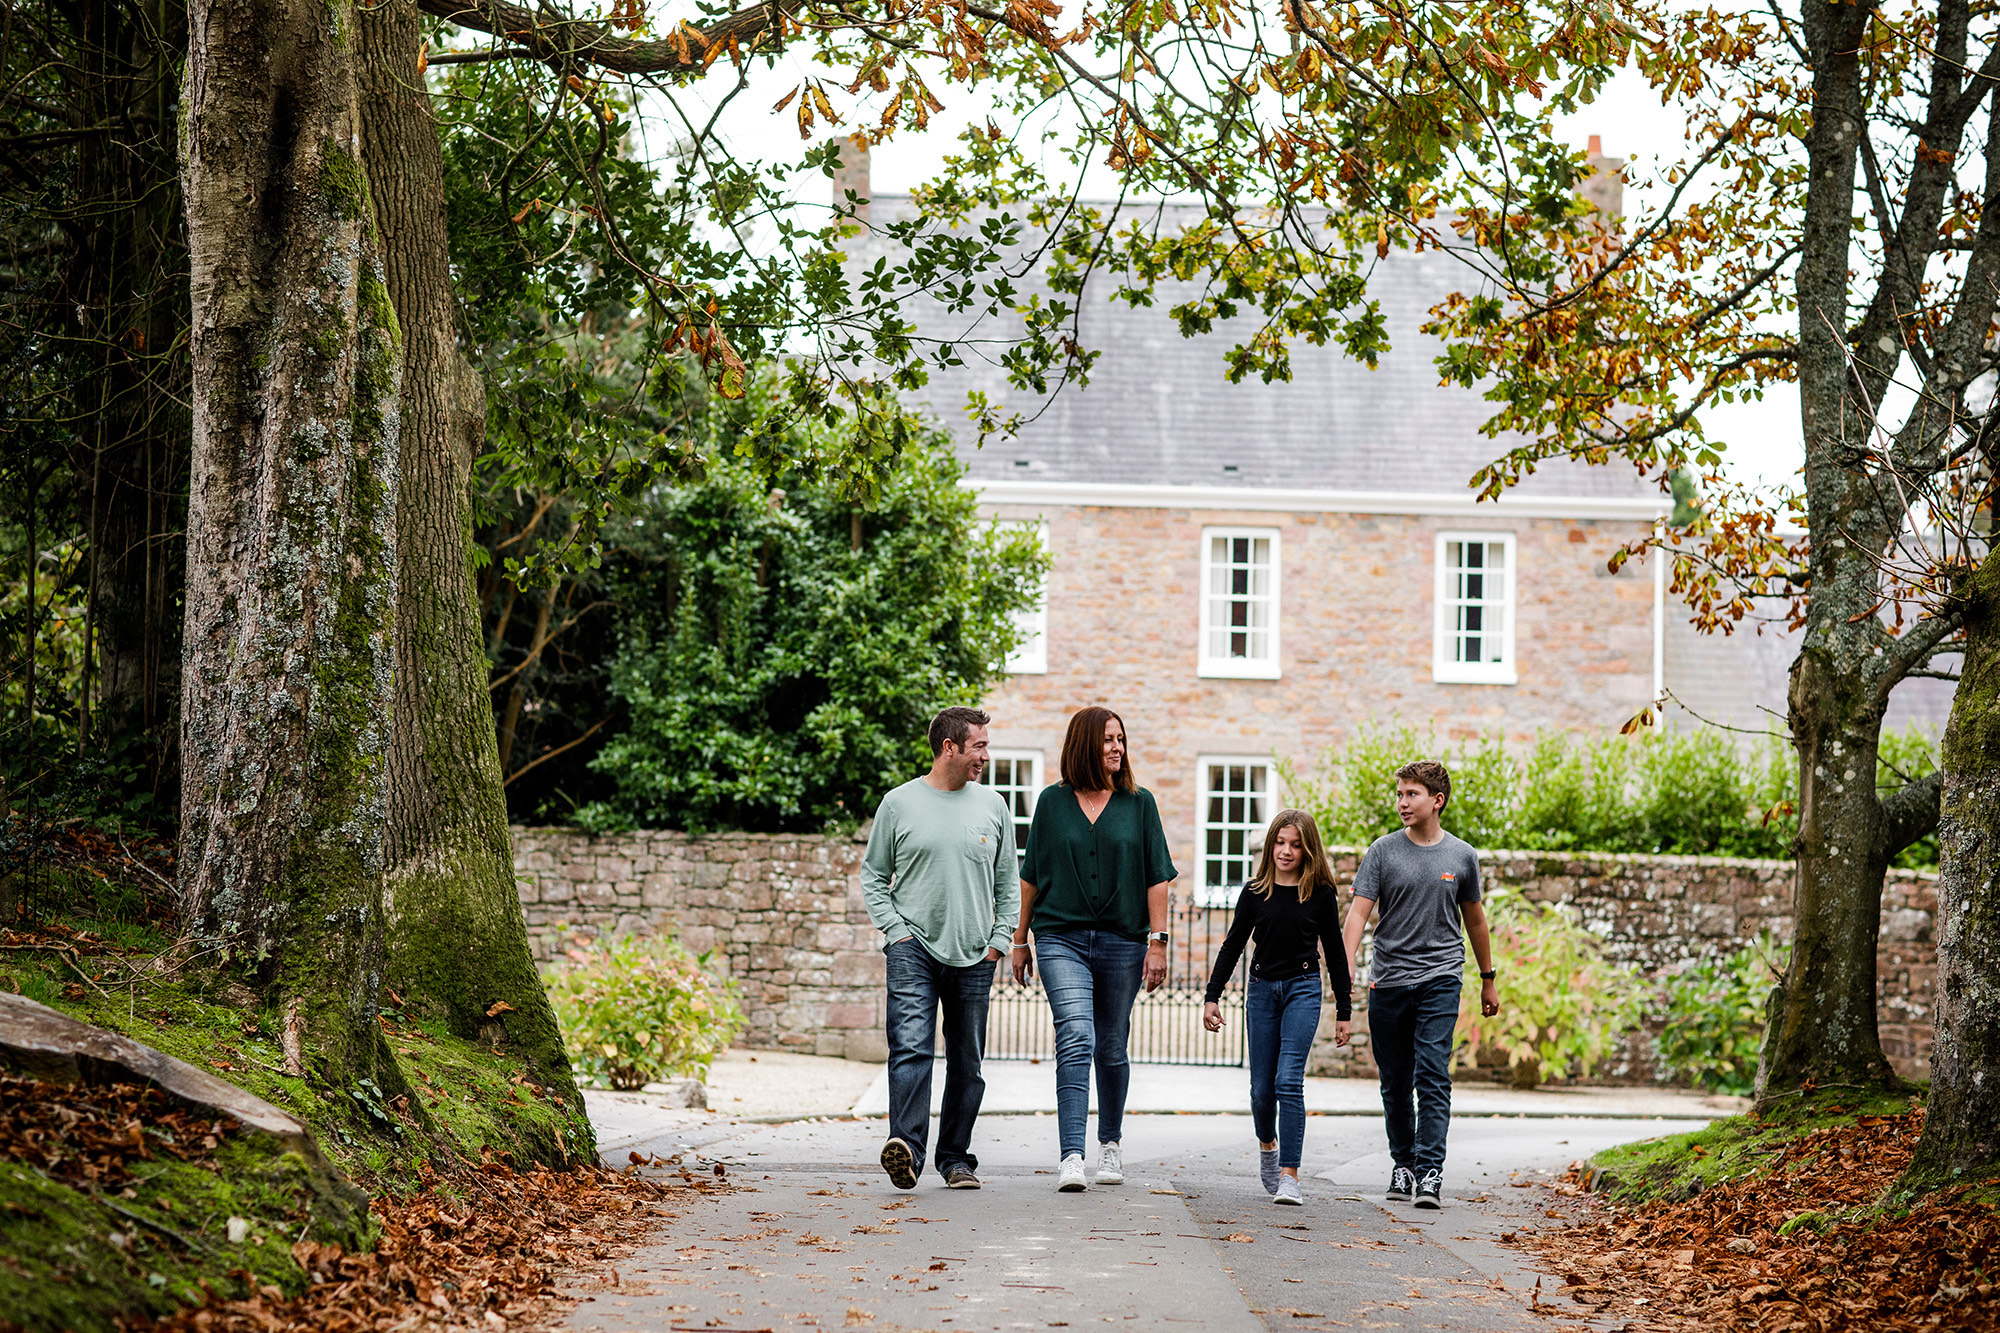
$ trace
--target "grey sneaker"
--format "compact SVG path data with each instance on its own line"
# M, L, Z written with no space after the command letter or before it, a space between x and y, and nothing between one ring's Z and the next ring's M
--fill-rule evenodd
M1435 1210L1441 1208L1441 1194L1442 1174L1439 1168L1430 1168L1423 1173L1417 1185L1415 1196L1415 1207Z
M1385 1200L1391 1202L1410 1202L1416 1189L1416 1180L1415 1173L1407 1167L1397 1166L1392 1171L1391 1179L1385 1194Z
M1102 1143L1100 1147L1099 1161L1094 1178L1096 1184L1122 1184L1125 1178L1122 1169L1122 1151L1120 1143Z
M955 1164L945 1172L945 1184L952 1189L981 1189L981 1183L973 1170L964 1164Z
M1059 1170L1058 1191L1063 1192L1082 1192L1086 1187L1083 1157L1079 1154L1072 1154L1061 1159Z
M1281 1174L1278 1185L1273 1196L1273 1203L1280 1205L1301 1206L1303 1201L1298 1177Z
M900 1189L914 1189L917 1183L918 1175L916 1161L907 1143L900 1138L892 1137L886 1143L881 1152L880 1163L893 1184Z
M1261 1183L1267 1195L1275 1195L1278 1190L1281 1173L1278 1161L1278 1152L1276 1148L1266 1150L1259 1147L1259 1170Z

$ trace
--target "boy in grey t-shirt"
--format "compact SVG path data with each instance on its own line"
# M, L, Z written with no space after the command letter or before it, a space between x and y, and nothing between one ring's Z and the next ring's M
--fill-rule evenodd
M1442 829L1439 819L1450 797L1448 770L1434 761L1416 761L1397 771L1396 804L1404 829L1375 840L1358 866L1344 934L1349 958L1357 958L1363 930L1371 914L1379 911L1369 971L1368 1008L1370 1040L1378 1067L1393 1168L1386 1198L1432 1209L1439 1206L1451 1097L1450 1058L1464 962L1464 936L1470 936L1482 977L1482 1012L1490 1017L1500 1010L1475 849Z

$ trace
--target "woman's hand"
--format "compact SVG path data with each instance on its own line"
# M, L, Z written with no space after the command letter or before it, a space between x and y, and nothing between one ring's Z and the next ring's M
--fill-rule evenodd
M1223 1020L1218 1002L1211 1001L1205 1004L1202 1015L1202 1021L1206 1030L1210 1032L1219 1032L1223 1024Z
M1012 944L1010 952L1012 974L1016 983L1025 985L1034 972L1034 962L1032 951L1026 942Z
M1167 951L1166 944L1156 941L1149 944L1145 956L1142 974L1146 990L1149 994L1160 988L1166 980L1168 971Z
M1352 1033L1352 1022L1348 1020L1336 1020L1334 1038L1336 1046L1346 1046L1350 1041Z

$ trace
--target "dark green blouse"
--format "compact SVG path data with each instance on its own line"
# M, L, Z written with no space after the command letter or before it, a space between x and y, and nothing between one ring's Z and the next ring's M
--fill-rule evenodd
M1146 889L1177 877L1153 795L1142 788L1135 793L1114 792L1094 825L1085 815L1067 783L1056 783L1039 793L1024 851L1021 878L1036 889L1030 926L1037 935L1082 929L1106 929L1140 942L1150 928Z

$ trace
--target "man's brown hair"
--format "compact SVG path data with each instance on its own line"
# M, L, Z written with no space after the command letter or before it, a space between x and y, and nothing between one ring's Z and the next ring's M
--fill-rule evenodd
M1442 795L1446 798L1444 806L1440 806L1440 815L1449 804L1451 781L1449 773L1443 764L1432 760L1419 760L1406 764L1397 770L1395 776L1399 780L1412 781L1421 784L1433 795Z
M1112 789L1129 793L1138 790L1133 771L1129 732L1118 714L1103 706L1087 706L1072 716L1062 748L1060 766L1062 778L1074 791L1094 791ZM1116 720L1127 738L1124 762L1116 775L1111 774L1104 763L1103 750L1109 722Z
M1319 832L1311 815L1301 809L1287 808L1277 813L1266 830L1256 872L1249 886L1268 899L1276 885L1275 846L1279 832L1288 827L1295 829L1299 838L1302 854L1297 892L1300 903L1308 902L1316 888L1323 885L1329 892L1335 892L1335 884Z
M933 719L928 729L927 738L934 756L941 754L945 744L949 743L957 746L961 751L965 750L972 727L989 725L990 716L982 710L966 706L950 706L939 712Z

